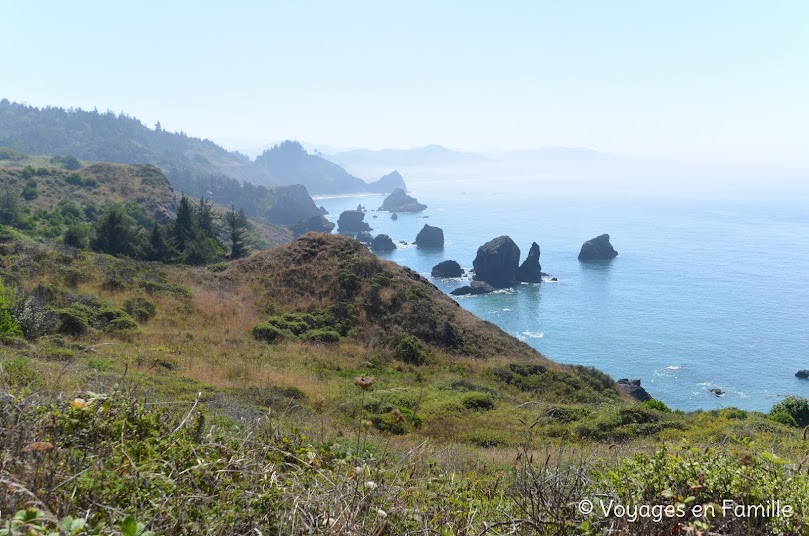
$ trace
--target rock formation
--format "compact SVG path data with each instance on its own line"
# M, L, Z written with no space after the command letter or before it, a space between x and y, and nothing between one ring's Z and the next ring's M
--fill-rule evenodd
M608 234L603 234L599 236L584 242L581 248L578 258L580 261L601 260L607 260L617 257L618 253L613 247L610 242L610 238Z
M541 275L542 277L541 266L539 261L540 253L539 245L533 241L527 257L517 270L516 274L516 278L518 282L537 283L541 282Z
M440 248L444 247L444 234L442 228L431 226L426 223L416 237L415 242L418 247L436 248Z
M324 216L317 215L299 221L289 227L290 230L297 236L305 234L308 232L331 233L335 226L336 225L325 218Z
M439 263L432 268L431 275L434 277L443 277L447 278L462 277L463 271L458 262L451 260L446 260Z
M712 388L707 391L717 397L723 397L727 394L722 389L716 388Z
M479 247L473 264L475 273L474 280L486 282L496 288L503 288L517 284L516 275L520 254L520 250L509 236L500 236Z
M356 234L356 240L363 244L371 244L373 240L373 236L368 232L364 231Z
M374 251L391 251L397 249L396 245L393 241L388 235L384 234L380 234L375 237L371 243L371 249Z
M338 221L338 232L352 234L372 230L370 226L365 222L363 221L365 215L363 212L354 210L346 210L340 214Z
M651 400L652 396L641 386L641 379L636 379L632 380L626 379L620 379L615 382L633 398L639 401Z
M398 216L395 212L391 214L391 219L395 221L398 220Z
M400 188L396 188L390 195L385 198L382 205L379 209L380 211L397 212L420 212L426 209L428 207L420 203L412 197L406 194L406 192Z
M310 196L306 188L300 185L273 187L272 192L275 198L273 205L266 213L266 217L269 222L278 225L291 225L303 219L313 216L320 215L320 211Z
M809 379L809 369L799 370L795 375L796 377L802 379Z
M402 176L398 171L394 171L389 174L382 177L376 181L369 183L367 187L368 191L376 193L388 193L392 192L398 188L406 191L406 185Z
M451 291L451 295L478 295L492 292L497 289L485 282L479 281L474 281L469 285L463 286Z

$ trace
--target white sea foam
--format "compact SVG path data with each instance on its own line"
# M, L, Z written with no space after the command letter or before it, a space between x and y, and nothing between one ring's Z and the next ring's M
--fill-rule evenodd
M521 333L526 337L536 339L545 337L544 336L544 332L535 332L527 331L527 330Z
M682 369L682 366L674 365L669 365L671 366L667 366L666 369L671 370L678 370Z

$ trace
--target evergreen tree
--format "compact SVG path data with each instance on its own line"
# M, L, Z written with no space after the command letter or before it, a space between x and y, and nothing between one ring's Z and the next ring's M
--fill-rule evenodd
M177 206L177 215L173 225L173 236L176 242L177 249L182 253L186 250L190 242L193 242L196 228L196 215L194 210L188 197L183 194Z
M250 246L246 238L248 227L248 223L243 210L236 211L232 205L230 211L225 214L224 221L225 233L226 239L230 247L230 259L236 259L244 257L248 255L250 251Z
M219 235L218 217L213 210L213 205L211 201L201 196L196 211L196 219L199 230L204 236L218 241Z
M174 245L172 238L167 236L164 228L155 223L150 234L146 251L146 256L147 260L169 263L177 257L177 251Z
M96 225L94 237L91 244L93 250L98 252L136 257L139 249L138 245L139 237L137 231L124 211L117 207L113 207L107 212Z
M20 210L19 195L10 189L6 189L0 196L0 224L11 225L13 222L19 214Z

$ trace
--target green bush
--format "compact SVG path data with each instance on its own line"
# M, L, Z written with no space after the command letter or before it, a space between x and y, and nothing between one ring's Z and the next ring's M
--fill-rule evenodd
M23 331L20 325L12 316L12 311L17 303L16 290L12 287L6 285L0 277L0 334L4 334L23 337Z
M255 326L251 329L251 333L254 338L261 341L272 343L282 340L285 336L285 332L269 322L264 322Z
M401 335L394 341L393 348L395 358L410 364L417 365L423 365L426 361L426 352L422 343L417 337L410 335Z
M321 328L308 331L302 335L303 340L314 343L333 344L338 343L340 339L340 334L332 329L328 328Z
M28 358L22 357L13 357L0 362L0 380L13 387L33 387L38 385L40 380L39 374Z
M131 316L141 323L146 322L155 316L157 311L154 303L143 297L131 297L124 301L123 306L124 310Z
M642 401L640 405L645 408L659 411L667 413L671 412L671 409L663 402L659 400L653 399Z
M462 404L466 409L487 411L493 409L495 405L493 398L490 394L479 392L470 392L462 397Z
M768 417L771 420L787 426L796 427L798 426L798 424L793 416L788 413L784 411L779 411L773 412L771 411Z
M770 412L770 417L776 420L783 417L774 418L780 414L785 414L791 417L795 422L797 426L809 426L809 399L796 396L790 396L773 406Z
M63 334L77 336L85 334L90 330L93 317L91 310L86 305L74 304L64 308L54 310L58 324L58 332Z

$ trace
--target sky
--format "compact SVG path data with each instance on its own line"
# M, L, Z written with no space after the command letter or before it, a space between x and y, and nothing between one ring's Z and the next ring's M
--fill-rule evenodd
M120 2L81 0L76 2L30 0L4 3L0 49L4 50L0 81L0 97L32 105L120 111L167 129L218 141L230 149L255 147L277 140L294 139L341 148L404 148L437 143L456 150L488 152L556 146L586 147L623 156L737 164L809 166L809 3L804 0L734 0L660 2L617 0L387 2L375 1L156 1Z

